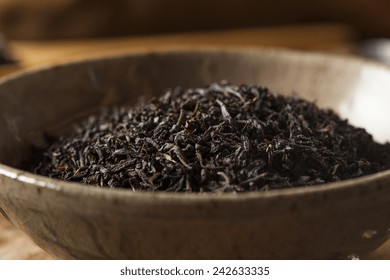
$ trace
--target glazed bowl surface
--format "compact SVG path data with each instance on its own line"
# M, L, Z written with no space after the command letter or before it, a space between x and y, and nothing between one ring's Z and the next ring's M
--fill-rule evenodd
M146 98L162 94L165 89L175 87L197 87L224 80L239 84L243 83L265 86L275 92L286 95L294 94L316 102L320 107L331 108L355 125L366 128L379 141L390 141L390 68L353 58L283 50L249 49L232 50L214 49L188 49L148 53L122 54L79 61L25 72L2 79L0 83L0 212L11 222L24 231L39 245L56 258L65 259L334 259L357 255L363 258L387 240L390 233L390 170L355 179L310 187L254 193L207 195L176 193L133 192L128 190L99 188L56 180L32 174L19 168L30 156L32 147L45 147L45 134L63 134L72 124L105 106L136 102L140 96Z

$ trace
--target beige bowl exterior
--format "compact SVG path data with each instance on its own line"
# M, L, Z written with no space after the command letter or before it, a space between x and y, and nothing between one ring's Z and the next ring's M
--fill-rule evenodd
M358 125L365 126L380 140L390 140L390 130L390 69L356 59L279 50L182 50L154 53L126 54L71 63L23 73L1 80L0 88L0 212L15 225L26 232L36 243L56 258L65 259L326 259L347 258L352 254L364 257L385 241L390 235L390 170L357 179L309 188L302 188L261 193L206 195L171 193L145 193L90 187L51 179L29 173L16 168L28 156L30 145L40 147L45 144L44 132L60 133L66 124L79 119L103 106L127 102L135 102L139 97L162 93L165 88L177 86L200 86L224 79L237 83L247 83L268 86L271 90L285 94L296 93L311 100L316 100L320 106L332 108Z

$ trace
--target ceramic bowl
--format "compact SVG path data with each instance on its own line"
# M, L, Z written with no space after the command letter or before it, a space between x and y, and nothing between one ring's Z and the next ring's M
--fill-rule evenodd
M61 133L69 124L97 111L100 107L112 104L133 103L141 96L159 95L167 88L179 85L183 87L201 86L224 79L232 82L262 85L282 94L295 94L317 102L319 106L333 109L356 125L364 127L379 141L390 140L390 69L357 59L320 54L305 53L282 50L236 50L206 49L202 50L181 50L150 53L126 54L90 59L22 73L3 79L0 83L0 212L12 223L24 231L40 246L53 256L60 259L334 259L357 255L363 258L386 240L390 233L390 171L341 182L316 186L257 193L206 195L174 193L149 193L115 189L98 188L46 178L17 169L29 157L31 146L40 147L45 145L44 133Z

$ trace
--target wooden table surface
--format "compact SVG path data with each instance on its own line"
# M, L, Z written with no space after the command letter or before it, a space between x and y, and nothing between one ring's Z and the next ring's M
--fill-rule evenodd
M141 37L89 40L52 41L48 42L35 41L15 41L9 43L9 51L13 58L18 61L18 65L8 66L0 66L0 76L13 72L45 64L51 64L88 56L96 56L105 53L111 53L165 49L177 47L227 46L232 47L281 47L298 49L337 52L347 53L354 49L356 34L353 29L344 25L324 24L319 25L248 29L218 32L214 32ZM17 229L0 215L0 259L52 259L49 255L32 242L27 235ZM370 259L385 259L390 260L390 240L371 255Z

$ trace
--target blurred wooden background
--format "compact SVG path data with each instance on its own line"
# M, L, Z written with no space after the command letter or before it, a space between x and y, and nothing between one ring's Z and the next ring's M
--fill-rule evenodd
M140 35L173 32L185 32L280 25L306 23L312 23L320 21L336 22L354 26L362 36L390 36L390 18L388 14L390 6L390 0L339 0L335 1L321 0L271 0L165 0L43 0L38 1L18 0L0 0L0 29L9 39L37 39L82 38L91 37Z

